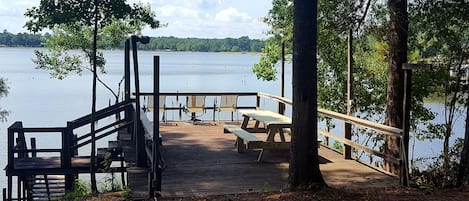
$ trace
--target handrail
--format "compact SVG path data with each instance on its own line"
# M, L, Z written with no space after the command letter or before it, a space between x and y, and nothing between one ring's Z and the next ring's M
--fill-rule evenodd
M257 96L258 94L258 92L161 92L158 94L168 96L192 96L190 95L199 96L214 96L229 95L248 96ZM143 92L142 93L141 91L140 96L148 96L153 95L153 93ZM132 94L135 96L135 93Z
M278 101L276 102L280 102L282 103L291 105L293 104L292 100L289 99L284 97L273 95L266 93L262 92L258 92L258 96L271 99Z
M118 112L122 112L123 111L128 107L132 105L132 101L128 102L120 102L116 104L102 109L97 111L96 112L95 121L100 120L109 116L114 115ZM83 126L90 123L91 119L91 115L89 114L82 117L76 119L70 122L74 125L75 129L76 128Z
M117 121L109 124L100 128L95 130L96 133L98 133L113 127L126 122L126 121L121 119ZM85 134L81 136L76 139L75 140L75 141L79 141L91 136L91 133L86 133L88 134Z
M94 138L97 140L101 139L112 134L116 132L122 128L124 128L134 123L132 122L128 122L118 128L115 128L100 135L98 135ZM92 142L92 140L91 139L84 142L71 146L72 150L73 149L79 148L88 144ZM102 131L104 130L99 130Z
M403 130L398 128L393 127L384 125L370 121L343 114L323 109L318 109L318 113L325 116L341 120L345 122L353 124L361 127L368 128L372 129L381 133L384 134L397 137L401 137L403 132Z

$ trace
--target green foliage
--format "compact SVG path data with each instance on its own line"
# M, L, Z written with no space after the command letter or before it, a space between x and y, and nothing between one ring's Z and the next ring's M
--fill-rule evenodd
M263 41L256 39L250 39L246 36L238 38L212 39L187 38L165 37L153 37L150 41L150 43L140 48L144 50L160 50L183 51L188 51L211 52L260 52L262 47L264 46Z
M344 147L342 143L337 141L334 141L333 146L332 144L333 149L337 150L338 152L343 153L343 151Z
M46 36L44 36L37 34L20 33L16 34L11 33L6 30L2 30L4 31L0 34L0 46L7 46L12 47L12 46L33 47L38 47L42 46L43 42L44 41Z
M261 187L261 192L266 193L267 193L272 191L272 186L268 183L270 182L264 182L262 189Z
M123 189L123 193L122 191L121 197L125 199L129 199L132 193L132 192L129 186L127 186Z
M439 157L426 168L422 170L423 169L412 168L411 175L411 185L421 188L435 188L454 187L456 183L457 179L459 163L460 158L463 145L463 139L458 138L453 146L448 153L441 153ZM464 178L464 183L467 184L469 183L469 177ZM449 164L445 164L445 161L448 156L450 160Z
M95 1L89 0L86 1L70 0L64 1L41 1L40 7L32 7L26 11L25 16L29 19L24 27L33 32L38 32L45 28L50 28L53 32L52 36L47 40L45 45L49 51L35 51L36 57L34 61L39 69L49 70L54 78L62 79L67 76L71 71L80 74L84 69L91 70L93 54L93 40L94 4ZM155 19L155 14L151 11L149 5L135 4L132 7L122 0L100 0L98 10L98 37L98 44L100 48L113 47L122 44L124 39L130 35L139 32L146 24L153 28L157 28L160 22ZM97 65L102 73L104 71L105 59L100 51L97 56ZM84 54L71 53L72 50L81 50Z
M265 41L265 46L262 50L263 54L258 64L255 64L252 71L256 74L257 78L267 81L276 80L276 73L275 66L277 62L281 60L281 47L283 43L285 46L286 53L290 53L292 48L293 34L293 0L272 0L272 7L267 16L263 18L264 23L265 23L272 28L266 33L271 37Z
M450 157L449 140L453 133L453 126L455 122L456 116L467 104L468 90L468 83L461 78L468 72L469 56L469 16L462 13L469 13L469 2L465 1L426 1L420 0L413 2L410 6L410 25L412 34L410 34L409 43L411 47L417 51L420 57L416 60L420 62L433 64L430 73L423 77L422 82L428 86L421 85L420 90L432 90L437 94L443 94L445 105L445 122L442 124L427 124L428 130L417 134L419 138L443 139L443 156L444 158L441 172L444 173L452 168ZM418 93L422 92L417 90Z
M39 32L45 28L54 29L57 25L74 26L78 23L82 26L86 27L90 27L94 25L95 15L93 11L95 7L95 3L99 3L98 9L99 17L98 15L99 27L102 28L120 20L127 21L132 26L142 27L144 25L148 25L152 28L157 28L161 25L155 18L156 15L150 9L149 5L138 4L128 5L125 0L64 0L58 1L42 0L39 7L33 7L25 11L25 16L30 19L26 22L25 27L32 32Z
M212 39L192 38L160 37L151 37L150 43L138 48L142 50L157 50L211 52L260 52L265 45L263 40L255 39L251 39L246 36L238 38ZM0 33L0 45L11 46L34 47L41 47L45 45L47 40L53 38L54 42L50 41L49 47L60 47L57 45L75 46L71 48L81 49L86 45L92 43L90 34L92 34L88 26L87 30L77 30L84 32L79 36L73 36L69 33L76 33L73 26L61 26L68 30L57 29L53 37L47 33L43 35L37 34L29 34L25 33L13 34L4 30L4 33ZM102 28L100 32L100 41L98 41L98 49L113 49L118 48L123 49L123 42L127 33L133 33L133 30L139 28L124 22L118 22L116 21L107 26ZM75 44L74 41L86 41L86 43L80 44ZM80 60L87 61L87 58L79 56ZM58 75L52 75L52 77L58 77Z
M86 186L84 181L79 179L76 179L74 183L73 190L68 192L64 195L63 199L69 201L76 201L85 200L83 199L91 195L90 189Z

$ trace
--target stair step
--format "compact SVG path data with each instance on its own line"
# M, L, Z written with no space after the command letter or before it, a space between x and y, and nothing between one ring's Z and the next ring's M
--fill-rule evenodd
M50 181L51 180L65 180L65 176L63 175L47 175L47 179ZM37 180L43 180L45 179L44 175L37 175L32 179Z
M32 178L28 179L28 185L30 188L29 194L31 195L32 200L36 201L49 200L61 200L66 193L65 186L65 175L37 175Z
M118 137L117 136L118 140L127 140L131 141L132 139L132 135L129 133L119 132Z
M119 145L119 141L109 141L108 143L108 147L111 148L121 148L120 143Z
M49 191L51 194L64 193L66 192L64 188L59 188L61 189L55 188L50 188ZM44 188L45 189L34 189L32 190L33 194L37 194L46 193L48 192L48 190Z
M44 183L39 183L33 184L33 188L32 186L33 189L38 188L36 189L44 188L48 186L50 187L48 188L65 188L65 182L61 183L50 183L47 185Z

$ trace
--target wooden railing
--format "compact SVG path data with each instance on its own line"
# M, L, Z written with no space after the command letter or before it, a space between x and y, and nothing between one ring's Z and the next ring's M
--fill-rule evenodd
M70 190L73 185L73 176L69 174L75 174L72 165L72 158L78 155L78 149L93 142L90 138L91 132L76 136L80 129L91 124L90 114L68 122L66 127L23 127L22 122L14 122L8 129L8 164L6 169L8 178L8 200L12 200L12 192L11 176L17 176L20 178L26 176L30 176L34 174L48 174L48 171L55 174L62 172L66 177L66 188ZM103 109L96 112L95 118L95 122L111 117L117 120L104 125L96 130L96 141L115 133L121 129L130 127L136 122L131 119L120 119L119 116L127 116L120 113L134 110L132 101L122 102ZM43 167L37 167L38 169L42 168L43 172L40 173L33 170L19 170L15 168L15 159L20 158L28 158L35 157L39 154L50 156L59 156L60 160L60 167L49 170ZM60 140L60 148L36 148L36 138L40 139L43 136L40 134L59 134L59 138L54 138ZM26 135L31 136L30 143L32 147L28 147ZM27 186L23 184L23 188L18 191L17 196L21 196L20 190L25 191ZM18 180L20 187L20 182L27 182ZM87 156L80 155L82 158ZM20 197L17 199L24 199Z
M388 126L374 122L343 114L323 109L318 108L318 115L329 118L341 121L345 123L365 129L369 129L376 131L375 135L383 135L392 136L400 139L399 156L394 156L374 149L374 148L363 145L350 139L344 138L345 134L335 134L323 129L318 129L318 133L327 138L331 138L338 142L342 143L345 146L349 146L357 150L360 150L383 159L387 161L398 165L402 167L401 170L402 174L400 174L402 181L402 177L408 177L408 169L405 162L406 156L403 144L403 130L401 129ZM194 95L209 96L237 95L242 96L256 96L256 101L252 105L242 106L237 106L237 109L254 108L261 108L261 99L268 99L281 104L287 105L291 107L292 103L292 100L287 98L260 92L230 93L217 92L205 93L192 93L180 92L178 93L160 93L160 95L181 97ZM180 106L175 108L165 108L167 109L180 110L184 108L184 106ZM146 96L153 95L150 93L141 93L141 95ZM216 106L212 107L208 107L205 109L215 109Z
M395 156L378 151L370 147L363 145L352 140L341 136L345 136L345 133L341 134L334 134L327 130L322 129L318 129L318 133L322 135L326 138L331 138L339 142L344 144L344 146L349 146L357 150L361 150L372 155L377 156L387 161L395 164L401 167L399 176L401 177L401 183L405 183L405 181L408 181L408 169L406 161L406 151L404 148L403 129L396 128L374 122L343 114L332 111L327 110L318 108L318 115L329 118L337 120L342 121L347 124L359 127L365 129L370 129L376 131L376 135L382 135L391 136L399 139L399 156ZM271 99L276 101L281 104L292 105L292 100L286 98L268 94L263 93L259 93L259 96ZM344 157L347 158L347 157L344 152Z

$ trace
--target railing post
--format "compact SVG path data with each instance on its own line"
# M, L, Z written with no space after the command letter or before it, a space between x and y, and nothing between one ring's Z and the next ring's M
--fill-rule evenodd
M70 171L71 169L71 147L73 143L73 123L71 122L67 122L67 127L63 129L62 134L62 151L61 156L62 154L61 161L61 168ZM73 182L74 178L70 172L66 174L65 175L65 186L66 190L72 190L73 186Z
M351 130L351 124L347 122L345 122L344 125L344 138L348 140L351 140L352 135ZM344 159L352 159L351 153L351 146L344 144L344 151L343 153Z
M150 194L153 198L155 190L161 192L161 182L160 159L160 141L159 132L160 134L159 127L159 121L154 120L153 124L152 149L152 162L153 160L152 169L152 190ZM160 92L160 56L154 56L154 84L153 89L154 89L153 93L155 98L154 97L153 102L154 106L159 105L159 98ZM159 110L154 110L153 115L153 119L158 119L159 115Z
M259 109L260 107L260 97L258 93L256 96L256 109Z
M31 156L33 158L37 157L37 151L35 151L37 147L36 144L36 138L32 138L30 139L31 147L31 151L32 149Z
M138 58L137 49L137 43L139 39L137 36L133 35L132 37L131 35L132 50L134 70L135 92L135 107L134 120L135 122L134 127L134 131L136 143L136 159L137 165L138 167L142 167L146 166L146 159L145 142L145 138L140 125L140 98L139 75Z
M130 69L130 40L128 39L127 38L125 42L124 61L124 98L125 102L129 102L131 98L131 92ZM126 109L125 112L125 116L126 120L129 120L130 118L130 109Z
M401 139L402 143L401 144L402 148L401 149L402 155L401 153L402 158L400 174L401 180L401 185L408 186L408 176L409 178L408 171L408 157L409 143L410 121L411 100L412 86L412 70L405 68L404 71L404 89L403 112L403 123L402 121L403 129L403 136Z
M349 28L348 35L348 56L347 60L348 64L347 67L348 71L347 88L347 115L350 116L352 115L353 92L353 47L352 43L353 39L353 30ZM350 123L345 122L344 125L344 137L349 140L353 139L352 138L352 127ZM344 144L344 150L343 154L345 159L352 159L352 154L351 156L352 151L351 146L347 145Z
M284 115L285 113L285 104L279 101L278 104L278 113Z

